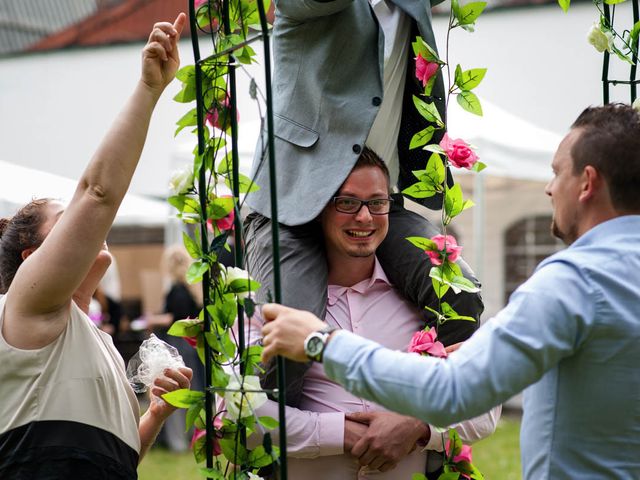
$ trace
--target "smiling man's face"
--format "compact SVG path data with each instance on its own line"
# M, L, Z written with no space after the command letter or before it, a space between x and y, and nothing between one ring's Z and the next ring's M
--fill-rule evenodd
M375 254L376 249L384 239L388 230L388 215L371 215L367 206L362 206L358 213L352 214L338 212L331 201L322 212L321 219L327 253L330 258L345 257L369 257ZM361 200L382 199L388 198L388 179L380 168L372 166L365 166L353 170L336 195L356 198Z

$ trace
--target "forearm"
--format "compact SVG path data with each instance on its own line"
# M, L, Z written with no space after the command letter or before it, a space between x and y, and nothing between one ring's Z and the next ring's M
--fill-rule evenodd
M87 194L95 198L115 212L126 192L137 165L143 149L152 113L163 89L151 87L141 80L137 84L133 93L105 136L87 168L81 178L76 195L81 194Z
M152 413L149 409L140 419L139 426L139 432L141 447L139 457L139 463L143 458L149 449L154 443L167 417Z
M402 353L381 348L374 343L341 332L332 338L325 354L325 371L329 377L343 384L346 389L359 396L370 399L394 411L419 418L426 422L439 426L447 426L464 419L478 415L509 397L510 387L496 388L495 377L487 366L479 362L472 368L467 364L463 367L452 360L456 356L460 359L459 351L445 362L435 358ZM464 345L471 343L481 333L482 329Z
M342 454L344 450L344 414L340 412L333 412L321 413L308 411L286 406L287 447L289 456L296 458L315 458L322 456ZM278 419L278 404L270 400L255 411L258 416L269 416ZM262 443L263 434L256 432L248 440L248 444L252 448ZM279 431L276 427L271 433L273 444L279 443Z

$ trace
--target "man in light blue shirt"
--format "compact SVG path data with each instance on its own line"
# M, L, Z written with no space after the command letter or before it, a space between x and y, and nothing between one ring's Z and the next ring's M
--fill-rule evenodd
M445 361L386 350L374 343L343 331L335 332L325 340L324 365L326 374L354 393L392 409L442 426L477 415L524 389L524 414L520 438L524 479L639 479L640 475L640 199L640 114L627 105L610 105L584 110L560 145L552 163L554 177L545 188L554 208L552 231L570 247L543 261L530 279L511 296L509 304ZM306 360L303 341L325 325L311 314L276 305L263 306L263 315L271 321L263 329L266 358L279 354L301 361Z

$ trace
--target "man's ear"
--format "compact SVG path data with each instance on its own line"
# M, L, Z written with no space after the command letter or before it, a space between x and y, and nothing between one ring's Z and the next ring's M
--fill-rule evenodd
M21 257L23 261L27 258L35 251L37 247L29 247L21 252Z
M585 201L591 199L599 193L603 186L603 179L600 173L591 165L587 165L584 169L581 176L581 190L579 196L579 201Z

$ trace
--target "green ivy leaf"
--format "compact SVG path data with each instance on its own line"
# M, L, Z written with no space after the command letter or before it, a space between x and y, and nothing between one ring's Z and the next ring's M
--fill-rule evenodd
M183 319L176 321L172 324L167 333L172 336L181 337L195 337L201 333L202 329L203 321L200 319Z
M267 453L262 445L261 445L250 451L248 459L248 464L255 468L259 468L267 466L271 464L277 457L276 452L278 448L274 447L274 451L271 455Z
M446 155L446 152L437 144L431 144L424 147L424 150L429 151L442 155Z
M437 480L458 480L460 477L460 473L458 472L447 472L440 475Z
M412 44L413 51L416 58L418 54L423 58L430 62L433 62L441 64L443 63L438 56L435 50L422 39L419 35Z
M475 88L480 84L486 74L487 68L477 68L459 72L460 73L458 77L458 71L456 68L456 76L455 83L461 90L465 91L469 91Z
M260 283L252 279L243 278L239 278L234 280L227 286L227 290L230 292L238 294L238 293L253 292L257 291L261 287Z
M199 245L185 232L183 232L183 242L187 251L191 257L191 258L196 259L201 257L202 253Z
M262 417L258 417L258 421L264 428L268 430L272 430L278 427L279 426L279 422L274 418L269 416L260 416Z
M437 193L437 192L433 186L424 184L423 182L418 182L401 191L404 194L410 196L414 198L427 198L431 197Z
M230 196L228 197L217 197L210 201L207 208L208 214L208 218L215 220L221 219L227 217L234 208L234 198Z
M186 276L188 283L193 284L201 282L204 274L209 270L209 264L202 261L202 260L198 260L192 263L187 271Z
M485 2L472 2L460 7L460 8L456 17L460 25L470 25L474 24L477 19L486 7L487 3Z
M567 12L570 6L570 0L558 0L558 3L559 5L565 13Z
M204 392L187 389L179 389L163 394L162 399L171 405L178 408L188 408L192 405L204 401L205 396Z
M430 278L431 278L434 291L440 300L447 292L450 287L447 283L443 281L442 274L442 268L437 266L433 266L429 273Z
M420 473L414 473L411 478L411 480L427 480L427 478L424 474Z
M429 126L414 135L411 140L410 144L409 149L414 149L426 145L431 139L436 128L432 126Z
M193 126L197 125L197 112L196 108L193 108L180 118L176 123L178 126L173 136L177 136L177 134L187 126Z
M201 413L204 407L204 399L202 402L194 403L189 406L186 413L185 426L185 433L189 431L193 426L196 420L200 417L200 413Z
M421 237L417 237L408 237L405 239L418 248L423 251L432 250L437 250L437 246L435 242L429 238Z
M415 106L419 114L429 122L437 124L440 128L444 127L440 114L435 105L435 103L427 103L414 95L413 100Z
M213 480L225 480L223 473L214 468L209 468L201 467L198 469L198 473L207 478ZM202 461L196 463L201 463L205 460L203 459Z
M243 350L243 357L246 367L248 371L254 370L256 366L260 364L263 347L260 345L252 345Z
M486 168L488 166L482 162L478 161L472 166L471 170L476 172L480 172Z
M204 335L207 342L214 351L219 353L228 358L232 358L235 354L236 350L236 346L230 336L228 331L223 331L218 333L212 332L205 332Z
M471 113L481 116L483 115L482 107L478 98L473 92L467 91L461 91L457 96L457 101L463 109Z
M479 292L480 290L474 283L463 276L454 276L451 280L451 285L454 289L458 289L465 292L472 293Z
M256 191L260 189L260 187L248 177L240 173L239 174L239 193L248 193ZM231 177L225 178L225 183L227 187L233 190L233 183Z
M211 316L212 320L219 326L222 328L231 328L235 323L237 312L237 303L233 300L231 301L225 301L224 303L207 306L207 310Z
M475 318L468 316L459 315L447 302L443 302L440 307L441 307L442 313L445 318L445 321L450 320L461 320L475 322L476 320Z
M216 387L221 388L226 388L229 382L230 375L225 372L222 367L217 364L212 364L212 369L211 384Z
M225 437L219 440L222 452L226 459L230 462L237 465L248 463L249 453L247 449L240 442L239 436L236 437L235 431L228 434L225 433Z
M604 0L604 3L611 5L615 5L626 1L628 0Z
M456 183L450 188L446 191L444 204L445 210L446 215L449 220L453 218L463 211L463 197L462 190L459 184ZM446 222L447 225L450 222Z

